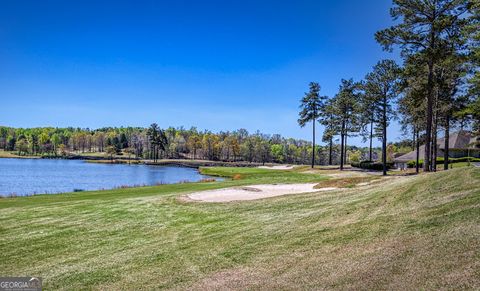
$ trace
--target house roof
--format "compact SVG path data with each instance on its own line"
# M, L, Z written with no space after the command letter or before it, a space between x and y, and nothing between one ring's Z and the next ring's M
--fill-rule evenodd
M416 160L416 150L403 155L398 157L393 160L396 162L407 162L412 160ZM425 145L423 145L419 147L419 159L423 159L425 154Z
M449 139L449 148L452 149L460 149L475 148L473 144L476 142L476 138L472 136L473 135L469 132L465 131L461 131L450 134ZM445 138L443 137L444 138L437 139L437 144L439 145L438 149L445 149L445 141L444 143Z

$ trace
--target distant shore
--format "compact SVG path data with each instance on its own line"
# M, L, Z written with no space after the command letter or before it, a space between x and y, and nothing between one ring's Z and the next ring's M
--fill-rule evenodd
M267 163L264 165L260 163L253 163L241 161L236 162L226 161L222 161L179 159L161 159L156 161L145 159L130 158L123 156L116 156L112 159L104 156L83 154L56 155L17 155L11 152L6 152L0 149L0 158L9 158L32 159L55 159L78 160L83 160L90 163L119 164L138 164L164 166L178 166L195 168L220 166L225 167L250 167L269 166L273 166L274 164Z
M162 166L176 166L196 168L203 167L258 167L263 165L261 163L235 162L216 161L204 160L199 160L177 159L164 159L154 162L151 160L137 160L115 159L112 161L109 159L91 159L86 162L93 163L104 163L129 164L127 163L136 164L140 164ZM271 165L270 163L265 165Z

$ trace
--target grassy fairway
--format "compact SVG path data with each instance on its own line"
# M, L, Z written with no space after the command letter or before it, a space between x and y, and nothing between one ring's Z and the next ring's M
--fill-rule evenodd
M47 289L109 289L196 288L201 289L222 288L310 288L395 289L480 288L480 169L464 168L439 173L409 177L391 177L369 185L328 192L286 196L255 201L217 204L187 202L177 199L181 194L204 189L211 189L234 185L323 181L323 175L293 171L276 171L240 168L208 168L205 173L226 176L236 176L237 180L220 183L183 184L70 194L37 196L26 198L0 199L0 275L31 275L43 277Z

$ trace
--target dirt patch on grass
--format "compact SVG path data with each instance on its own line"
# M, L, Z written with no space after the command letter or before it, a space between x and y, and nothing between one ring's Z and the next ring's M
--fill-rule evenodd
M294 169L294 166L288 165L278 165L276 166L259 166L258 168L264 169L277 170L290 170Z
M316 174L325 175L334 178L342 178L363 177L370 177L377 173L372 172L360 171L356 170L346 169L342 171L337 169L316 169L318 168L312 169L308 168L308 169L299 170L298 172L304 173L307 174Z
M377 177L373 177L369 176L370 177L354 177L335 179L326 180L321 182L315 186L316 189L320 189L328 187L345 188L352 188L356 186L364 186L369 184L375 181L381 180Z
M272 184L256 185L241 187L237 187L222 189L198 192L187 195L188 199L196 201L211 202L227 202L236 201L253 200L279 196L292 194L309 193L321 191L327 191L337 189L334 187L317 188L317 183L309 183L307 184Z

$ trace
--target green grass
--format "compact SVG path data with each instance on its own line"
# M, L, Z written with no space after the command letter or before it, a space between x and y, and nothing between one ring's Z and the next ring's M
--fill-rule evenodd
M473 162L467 163L469 162L457 162L459 163L455 163L449 164L449 169L454 168L459 168L463 167L472 166L473 164ZM442 164L437 164L437 169L442 170L444 169L444 165Z
M46 289L158 289L162 288L221 289L441 289L480 288L480 169L466 168L411 177L391 177L371 185L329 192L292 195L255 201L228 203L205 203L185 202L177 197L189 192L235 185L324 181L323 176L292 171L278 171L244 168L205 168L204 173L231 177L240 174L242 179L222 182L183 184L58 195L42 195L25 198L0 199L0 272L3 276L30 275L43 277Z

